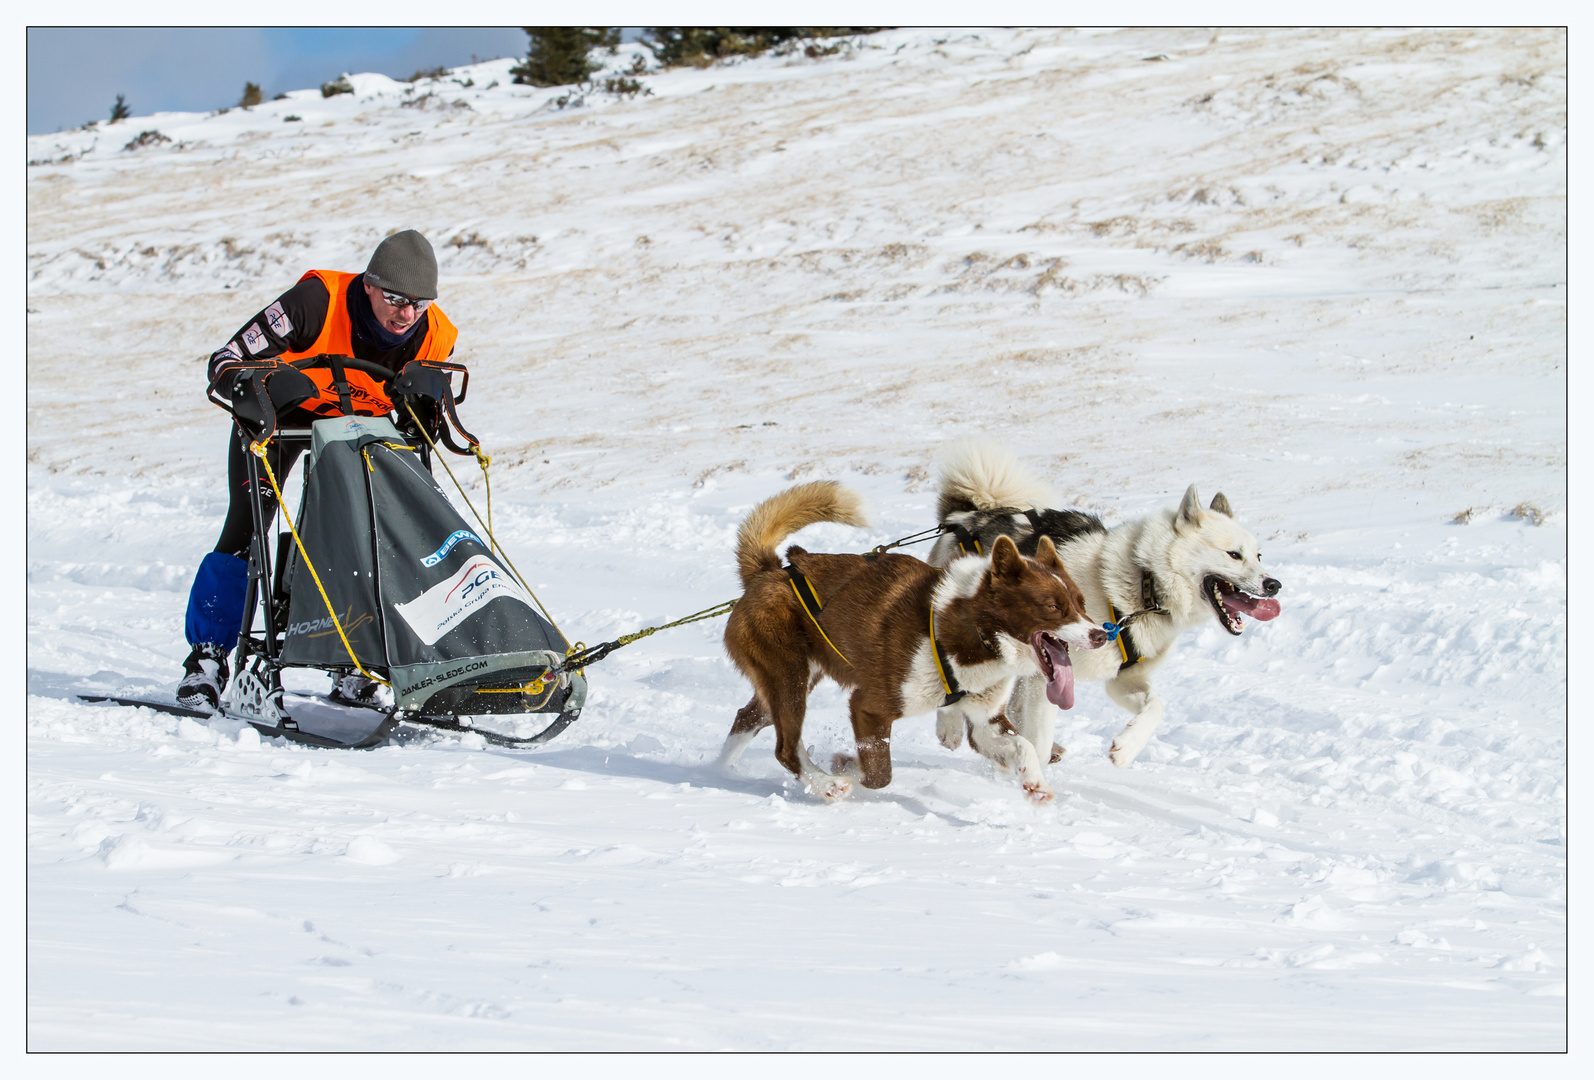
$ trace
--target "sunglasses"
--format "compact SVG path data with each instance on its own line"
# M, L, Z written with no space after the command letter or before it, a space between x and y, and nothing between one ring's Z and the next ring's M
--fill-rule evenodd
M430 299L413 299L402 294L391 292L385 289L379 289L385 302L396 308L401 308L407 306L413 306L417 314L424 312L434 301Z

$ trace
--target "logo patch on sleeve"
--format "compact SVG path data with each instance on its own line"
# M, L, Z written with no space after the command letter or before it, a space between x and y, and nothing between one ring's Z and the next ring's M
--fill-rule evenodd
M245 346L251 354L259 354L269 343L264 333L256 323L252 323L242 334L242 340Z
M269 327L279 338L285 338L294 331L291 321L285 313L279 300L271 304L263 313Z
M532 607L529 595L495 562L483 554L470 559L457 571L409 602L393 605L418 637L429 646L479 612L490 602L501 598Z

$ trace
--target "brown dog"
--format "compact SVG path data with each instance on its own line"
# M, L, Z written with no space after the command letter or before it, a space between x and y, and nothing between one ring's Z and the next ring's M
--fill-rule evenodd
M890 733L899 717L955 706L982 728L1002 711L1018 675L1039 675L1060 692L1073 689L1069 645L1094 649L1107 639L1086 617L1084 599L1043 537L1033 560L1021 556L1010 538L999 538L989 555L959 559L943 571L907 555L812 554L794 545L785 552L791 568L783 567L775 545L798 529L820 522L866 525L858 494L831 481L796 485L756 506L740 528L736 555L745 593L730 615L724 638L729 657L754 685L755 699L739 712L720 759L728 767L763 726L776 726L776 759L827 802L847 795L849 779L822 771L811 761L801 739L808 693L822 675L852 689L850 714L857 745L856 776L867 788L882 788L891 781ZM1015 733L997 760L1018 773L1027 792L1041 800L1052 798L1033 748Z

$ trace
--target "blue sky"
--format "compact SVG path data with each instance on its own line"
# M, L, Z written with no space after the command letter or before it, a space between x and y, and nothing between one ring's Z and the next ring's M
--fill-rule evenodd
M466 64L477 59L525 55L527 36L517 27L433 28L315 28L29 28L27 32L27 129L30 134L50 132L108 118L116 94L123 93L136 115L165 110L206 111L237 104L247 80L259 84L268 98L281 91L316 87L344 72L372 71L403 79L419 69Z

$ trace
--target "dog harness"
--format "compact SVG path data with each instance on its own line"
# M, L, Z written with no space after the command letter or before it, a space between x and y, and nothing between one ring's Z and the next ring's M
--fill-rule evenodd
M826 643L850 667L850 662L834 644L825 632L817 616L823 609L823 605L817 596L807 578L792 566L788 565L785 570L793 590L800 604Z
M972 554L984 555L983 548L976 534L965 526L958 524L946 527L946 531L951 532L957 543L960 552L965 555ZM1031 527L1031 535L1041 534L1040 513L1034 509L1002 508L990 511L996 513L1023 514L1028 520Z
M1110 621L1115 625L1115 630L1110 631L1116 639L1123 659L1119 669L1119 673L1142 661L1143 657L1131 638L1129 631L1129 623L1148 614L1167 614L1157 597L1154 579L1150 571L1143 568L1141 579L1141 597L1143 608L1119 619L1110 600L1108 604Z
M978 539L972 531L961 525L953 525L950 529L957 543L959 551L964 555L973 554L983 554L982 547Z
M826 633L818 617L824 606L813 589L811 581L789 564L785 570L794 593L803 609L828 646L851 667L850 661L831 640ZM932 604L929 615L929 632L932 652L945 693L942 707L954 704L967 695L967 691L961 688L951 667L949 659L937 640L935 633L934 609Z
M941 707L951 706L967 695L967 691L961 688L951 667L950 661L936 638L934 609L932 601L929 617L929 632L932 651L943 687L946 692Z

